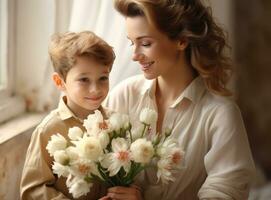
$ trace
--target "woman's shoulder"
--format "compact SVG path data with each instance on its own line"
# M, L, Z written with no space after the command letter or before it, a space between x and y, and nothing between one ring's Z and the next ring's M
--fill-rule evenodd
M234 97L229 97L217 95L210 92L208 92L203 96L202 100L202 104L203 108L209 112L207 113L212 113L216 115L224 115L225 117L229 116L238 115L240 114L240 110L238 105L237 104L234 99Z
M103 107L104 106L111 109L116 110L123 113L128 113L132 106L136 105L137 100L140 99L137 97L141 96L141 92L148 81L148 80L145 79L143 75L136 75L126 79L121 82L111 90L109 94L103 103Z
M111 95L117 93L131 93L135 94L141 91L146 83L149 81L145 79L143 75L134 75L136 76L132 76L124 80L119 83L112 89L110 93Z

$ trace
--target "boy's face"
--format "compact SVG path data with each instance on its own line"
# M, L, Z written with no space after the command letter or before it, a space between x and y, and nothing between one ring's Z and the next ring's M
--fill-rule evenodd
M84 118L93 111L99 108L102 102L106 97L108 93L109 87L109 74L110 70L109 66L102 65L93 59L86 57L77 57L76 63L69 71L66 76L66 80L63 84L63 89L67 97L67 104L70 109L80 118Z

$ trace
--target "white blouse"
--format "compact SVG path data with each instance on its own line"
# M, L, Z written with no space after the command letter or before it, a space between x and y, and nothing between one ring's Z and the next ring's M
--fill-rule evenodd
M197 77L180 95L172 105L168 107L165 114L162 129L169 128L173 128L172 137L177 138L181 146L185 152L185 163L183 168L175 174L176 180L166 185L157 182L156 173L154 170L147 170L144 174L140 183L144 191L144 200L159 200L157 199L170 200L219 199L233 199L242 200L247 199L251 179L254 174L254 165L245 129L239 109L235 103L230 99L225 97L214 95L207 90L201 77ZM105 103L106 106L118 112L129 114L133 124L138 121L140 112L145 106L157 110L155 98L155 86L156 80L146 80L143 75L137 75L122 82L111 91ZM154 123L151 130L156 131L156 126Z

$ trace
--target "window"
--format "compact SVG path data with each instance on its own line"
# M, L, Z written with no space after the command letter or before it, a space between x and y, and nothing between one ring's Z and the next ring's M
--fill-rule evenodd
M7 41L7 4L6 0L0 0L0 39L0 67L1 65L0 72L0 90L3 90L6 86L6 59Z
M15 49L14 42L14 25L15 14L14 10L15 0L0 0L0 114L0 123L23 112L25 108L23 99L17 96L16 95L14 86L15 80L13 80L15 70L14 59L10 59L15 56L14 49Z

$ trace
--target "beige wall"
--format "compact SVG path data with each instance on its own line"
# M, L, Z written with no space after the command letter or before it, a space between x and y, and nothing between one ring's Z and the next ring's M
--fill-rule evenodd
M238 102L242 111L248 134L255 159L257 163L261 165L269 179L271 179L271 96L271 17L271 1L240 0L235 2L235 26L236 48L237 76L236 86L238 93Z

